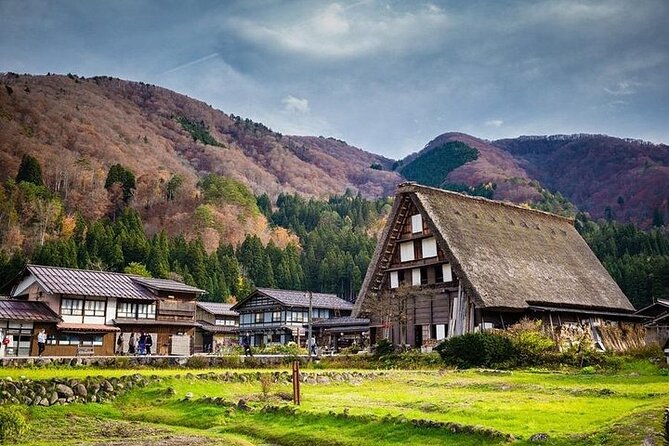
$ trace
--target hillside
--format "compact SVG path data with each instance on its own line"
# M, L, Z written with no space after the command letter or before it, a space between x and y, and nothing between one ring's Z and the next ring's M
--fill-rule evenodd
M213 173L240 181L256 195L267 193L271 199L282 193L297 193L310 197L327 197L350 188L368 197L378 197L391 194L401 177L394 172L371 169L372 164L389 165L392 161L350 146L343 142L326 138L292 137L279 134L258 123L219 111L204 103L156 86L105 77L83 78L72 75L33 75L0 74L0 182L14 177L24 153L36 157L43 167L46 187L62 196L65 213L81 212L86 219L95 220L109 213L109 202L104 183L110 167L118 162L138 178L132 206L139 211L149 232L154 233L164 227L170 234L201 235L210 249L215 248L220 240L235 244L240 243L246 233L257 234L266 242L271 239L285 245L286 234L276 232L259 213L248 213L232 202L203 203L198 183L205 175ZM203 225L194 218L197 209L204 204L209 205L207 222ZM179 179L179 190L167 199L167 186L175 176Z
M624 222L629 221L646 228L667 220L669 192L669 146L634 140L616 138L603 135L556 135L549 136L523 137L494 141L494 145L502 148L512 155L531 177L536 179L551 190L559 191L579 208L587 211L595 218L612 218Z
M669 147L640 141L615 138L603 135L565 135L522 137L489 142L461 133L445 133L430 141L422 150L407 157L398 163L397 170L408 178L424 184L469 192L518 203L529 203L553 211L554 204L565 203L563 196L581 210L589 213L595 218L604 218L633 223L645 228L659 225L669 220L667 185L669 185ZM548 200L553 204L546 207Z

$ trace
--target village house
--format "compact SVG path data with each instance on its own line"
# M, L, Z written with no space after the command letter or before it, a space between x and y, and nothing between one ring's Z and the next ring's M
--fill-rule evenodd
M195 353L221 353L225 352L225 347L229 347L238 344L238 339L237 332L239 325L239 313L230 309L233 304L208 302L197 302L196 313L196 318L197 326L195 334Z
M646 340L650 343L657 343L664 349L669 361L669 299L658 299L656 302L642 309L638 310L637 314L646 317Z
M192 353L192 342L195 329L195 300L205 291L171 280L147 278L114 272L96 271L34 265L28 265L12 291L11 296L13 300L46 305L58 317L57 321L34 322L30 354L34 355L37 351L36 333L43 328L47 331L46 356L103 355L113 355L117 350L117 341L121 336L124 354L128 352L130 336L134 332L136 340L142 332L151 336L153 343L152 354L188 355Z
M20 301L5 299L0 299L0 357L11 356L30 356L32 351L32 339L43 326L56 324L61 321L60 316L43 302L29 301Z
M601 349L620 349L644 343L640 324L628 323L640 320L631 304L576 230L571 219L515 205L409 183L399 185L393 208L368 269L353 313L353 317L370 317L370 343L386 338L397 344L415 346L433 345L439 340L484 329L508 327L524 317L541 320L545 328L551 330L559 342L577 342L577 338L587 335Z
M242 338L248 336L251 346L263 346L271 343L284 344L293 341L304 346L307 333L304 325L309 322L309 308L312 307L312 321L349 316L353 308L353 304L332 294L310 293L303 291L268 289L270 288L258 288L231 308L240 314L239 334Z

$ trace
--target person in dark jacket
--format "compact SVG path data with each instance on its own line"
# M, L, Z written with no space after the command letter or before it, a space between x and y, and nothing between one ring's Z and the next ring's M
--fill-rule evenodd
M135 355L136 353L136 341L135 334L133 333L131 333L129 340L128 354L131 355Z
M147 355L151 355L151 350L153 343L152 337L149 333L145 334L145 354Z

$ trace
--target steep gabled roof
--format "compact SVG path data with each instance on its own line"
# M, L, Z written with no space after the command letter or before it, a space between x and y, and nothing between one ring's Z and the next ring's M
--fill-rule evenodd
M382 273L376 266L389 240L389 228L396 216L398 203L405 199L411 199L425 217L442 248L468 293L481 308L524 309L533 304L550 304L556 306L605 309L626 312L634 311L631 304L576 230L571 219L510 204L407 183L399 187L394 208L369 268L360 294L363 299L370 290L371 277ZM354 314L358 314L361 308L359 303Z
M177 291L195 293L201 293L205 291L171 280L146 278L132 275L113 272L87 270L35 265L28 265L27 270L31 275L33 279L25 280L12 292L14 297L25 291L30 283L34 279L44 291L50 294L62 294L101 297L112 297L128 299L149 300L157 300L156 296L149 291L152 290Z
M257 288L255 291L232 307L233 310L238 310L246 301L255 296L260 294L271 298L288 307L309 307L309 298L308 293L304 291L288 290L283 290L267 288ZM316 293L312 293L312 308L348 310L352 310L353 304L332 294Z
M227 316L240 316L236 311L231 310L233 304L224 303L204 302L197 302L197 307L201 308L209 313L214 315Z

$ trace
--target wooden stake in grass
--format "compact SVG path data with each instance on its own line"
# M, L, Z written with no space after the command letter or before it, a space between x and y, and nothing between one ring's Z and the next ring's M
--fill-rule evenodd
M295 405L300 405L300 365L299 361L294 361L293 364L292 371L293 397L293 401Z

